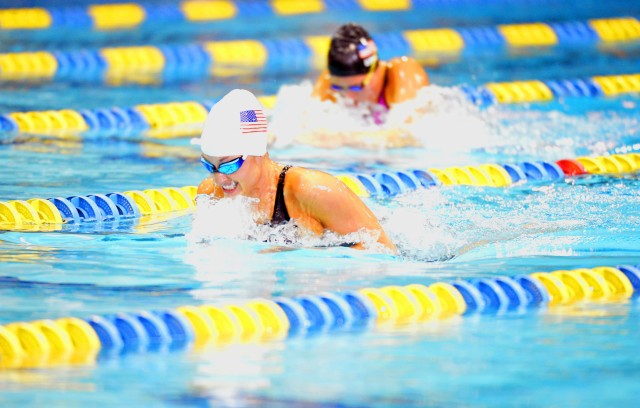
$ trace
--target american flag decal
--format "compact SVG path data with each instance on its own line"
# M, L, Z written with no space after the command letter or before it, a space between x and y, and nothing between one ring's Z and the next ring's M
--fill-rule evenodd
M368 41L360 41L362 42L357 46L359 57L364 60L372 55L377 52L377 48L374 42L370 40Z
M240 112L240 128L242 134L256 133L267 132L267 123L266 118L262 110L258 109L256 110L249 110Z
M363 37L360 43L357 48L358 50L358 54L360 58L363 62L366 67L370 67L374 63L376 62L377 58L377 47L375 43L371 40L366 41Z

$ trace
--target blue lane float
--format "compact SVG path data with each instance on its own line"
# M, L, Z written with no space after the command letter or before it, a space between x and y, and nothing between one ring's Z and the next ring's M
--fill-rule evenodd
M550 179L546 171L543 166L536 162L530 162L526 161L519 164L520 168L522 169L525 175L527 180L537 181L541 180Z
M331 329L348 327L352 324L354 317L350 305L342 298L336 294L328 292L324 292L319 295L320 299L328 306L334 317L334 322Z
M387 194L380 183L373 177L371 175L359 173L354 175L366 188L370 195L375 196L383 196Z
M374 305L372 303L367 297L358 292L354 291L348 291L341 294L344 299L351 308L354 319L357 322L363 322L368 321L372 319L377 316L377 312Z
M511 178L513 183L517 183L521 181L527 182L527 176L524 172L518 165L507 163L508 164L503 164L502 166L507 172Z
M274 300L278 306L282 309L289 320L290 326L290 333L293 335L297 335L306 332L310 324L305 310L300 303L294 301L288 298L281 297Z
M346 292L325 292L318 295L305 295L292 298L276 298L271 302L262 301L263 310L254 316L263 319L278 319L278 323L271 321L264 327L278 328L278 339L302 334L312 336L326 332L336 332L379 325L387 330L392 327L447 318L462 314L499 314L510 311L522 312L526 309L593 301L583 293L573 292L558 278L554 284L543 277L552 277L554 272L546 273L542 272L529 275L519 275L511 278L502 276L457 280L449 284L438 282L428 286L434 290L422 291L424 284L370 288ZM255 327L228 324L228 316L221 320L211 315L212 322L191 322L181 313L172 309L150 312L119 313L103 316L93 315L84 321L89 325L82 330L77 318L64 318L59 321L62 328L78 341L86 345L87 361L94 361L96 353L100 352L98 359L111 358L131 352L141 352L190 348L195 342L194 327L201 323L211 325L226 324L236 341L247 341L243 334L255 333ZM627 302L640 286L640 270L637 265L620 265L616 271L607 267L593 268L591 273L601 276L599 285L609 285L613 291L604 298L598 298L595 302ZM5 365L7 357L31 353L33 348L23 348L10 330L0 330L0 335L4 345L0 350ZM251 341L273 341L270 335L251 337ZM50 363L60 365L56 355L43 356L52 358ZM414 296L411 287L426 296ZM14 366L20 366L23 359L18 359ZM92 346L90 338L95 335L96 339ZM225 342L229 340L226 336L218 340ZM33 347L40 354L41 348ZM423 307L415 307L418 301ZM196 344L197 349L205 344ZM75 328L69 331L70 324ZM50 341L43 337L41 341Z
M542 81L550 88L556 98L573 97L599 97L604 95L604 93L598 85L590 79L562 79L560 80L550 80Z
M569 22L550 23L548 24L556 34L559 43L570 45L588 45L596 43L599 39L598 35L595 30L590 27L586 22L578 21L567 21Z
M17 131L19 128L17 124L10 116L6 115L0 115L0 132L12 133L13 132Z
M195 334L191 325L183 315L171 310L157 310L152 313L159 318L166 326L172 340L172 345L179 347L183 345L190 344L194 341Z
M59 211L64 222L69 223L79 223L81 218L76 207L70 201L65 198L61 197L56 197L48 199Z
M616 266L621 272L625 274L631 283L634 290L634 296L638 296L640 292L640 266L622 265Z
M514 310L524 308L528 305L528 298L524 290L517 282L512 279L508 277L498 277L493 280L501 287L501 288L508 297L509 301L508 310Z
M140 214L138 207L132 199L126 195L121 193L111 193L107 194L107 198L112 201L116 208L118 213L119 217L124 218L138 218Z
M555 162L542 161L538 163L544 168L546 173L550 180L554 180L563 179L565 175L563 171Z
M313 59L313 53L302 39L290 39L280 39L276 40L266 39L261 41L266 49L268 57L264 67L267 72L281 72L286 70L287 72L302 73L309 72L313 67L311 63Z
M118 209L112 201L107 196L100 194L96 194L92 195L88 195L87 198L91 199L95 203L98 208L103 219L115 219L119 218L119 213Z
M387 195L393 196L406 193L408 190L406 184L396 175L390 172L381 172L379 173L374 173L373 177L378 181Z
M129 124L130 122L134 131L142 131L146 130L150 128L149 124L139 111L131 107L123 109L126 113L129 119Z
M94 201L86 197L82 196L73 196L71 197L67 197L67 200L71 202L77 210L79 215L83 222L87 222L91 221L102 222L104 218L100 210Z
M546 304L550 301L550 297L546 289L539 281L530 277L526 275L519 275L511 278L516 282L522 287L525 292L527 296L527 304L531 306L537 306L539 307Z
M471 27L469 28L461 28L457 29L458 32L464 40L465 47L463 51L474 52L478 50L482 50L506 47L507 44L505 39L495 27Z
M434 174L426 170L418 169L412 169L408 171L414 175L416 179L418 179L423 188L427 188L441 185L442 183Z
M316 296L309 295L307 296L294 297L293 300L299 303L304 308L309 325L308 330L310 332L316 332L324 330L333 325L335 321L334 315L324 301Z
M119 313L108 317L107 317L117 329L123 342L123 348L128 351L142 351L146 349L149 343L149 337L144 327L140 321L132 315L125 313Z
M139 312L130 314L138 320L145 330L147 334L150 345L161 345L170 343L172 339L166 324L156 315L146 311Z
M406 187L407 186L409 190L415 190L420 187L424 187L422 181L417 178L414 172L408 171L398 171L394 173Z
M97 335L101 343L103 352L112 353L117 353L122 349L124 344L122 339L118 330L112 322L104 317L98 315L94 315L87 319L86 321L93 329Z
M488 278L484 279L474 279L469 282L476 287L482 295L485 302L485 311L490 312L501 313L507 310L509 306L509 299L502 288L493 279Z
M485 308L486 303L483 296L477 287L466 281L462 280L459 280L452 283L452 284L460 293L463 297L467 306L464 314L481 313Z

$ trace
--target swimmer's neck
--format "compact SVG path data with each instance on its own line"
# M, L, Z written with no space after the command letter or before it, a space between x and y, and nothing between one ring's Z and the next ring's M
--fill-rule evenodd
M379 79L376 81L382 81L376 84L378 91L373 95L373 99L369 101L373 104L377 104L380 100L381 96L385 90L386 79L386 75L388 64L384 61L382 61L377 69L381 72L376 74L379 75Z
M278 181L281 169L281 166L266 156L263 160L259 169L258 181L255 188L246 194L249 197L258 199L260 203L272 203L275 199L275 195L277 188Z

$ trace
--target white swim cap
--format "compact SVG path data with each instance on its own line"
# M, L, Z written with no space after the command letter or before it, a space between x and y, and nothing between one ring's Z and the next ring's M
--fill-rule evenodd
M267 122L263 107L257 99L251 92L241 89L235 89L230 92L214 105L207 116L201 136L201 149L204 154L215 157L241 155L262 156L267 152Z

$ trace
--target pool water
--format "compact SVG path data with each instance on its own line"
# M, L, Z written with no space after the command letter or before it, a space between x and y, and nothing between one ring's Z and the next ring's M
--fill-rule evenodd
M0 236L0 324L72 316L76 317L282 297L397 285L420 284L591 267L640 264L640 179L637 173L588 175L517 184L509 187L447 186L416 190L399 196L364 198L399 249L398 256L331 246L332 237L275 244L259 242L264 231L251 225L242 206L210 205L200 199L195 211L177 212L138 222L66 225L55 231L1 231ZM640 336L638 300L634 298L621 302L600 302L472 315L395 327L358 327L294 336L283 341L212 346L196 350L158 350L120 355L101 354L94 364L0 370L1 406L124 406L309 407L515 406L634 406L640 369L637 345ZM596 47L566 48L512 55L505 51L465 55L461 60L426 66L435 87L420 96L422 102L438 102L431 113L410 129L423 147L396 148L316 147L291 139L277 144L269 153L276 161L319 169L336 174L559 159L637 151L640 143L640 100L636 93L612 98L567 98L553 102L476 107L457 86L497 81L570 78L640 72L637 43L625 43L614 52ZM199 147L192 138L156 139L142 133L130 132L82 138L57 138L50 135L0 134L0 201L196 185L206 176L198 161ZM159 84L114 86L80 79L37 83L0 82L0 114L18 111L119 106L186 100L216 100L232 88L243 87L260 94L279 94L279 102L300 109L314 104L303 96L317 72L288 72L282 71L227 78L184 78ZM1 53L32 49L56 50L138 44L181 43L216 39L297 37L331 32L346 17L336 11L309 17L272 17L255 25L235 21L202 25L185 23L71 37L64 31L0 32ZM470 2L463 9L443 2L413 13L354 12L347 17L364 22L373 33L413 28L486 26L512 22L577 20L625 15L640 15L637 2L583 2L581 8L558 0ZM276 107L270 121L287 121L290 110ZM330 121L328 112L317 112L316 122ZM337 128L349 125L336 119L330 124Z

